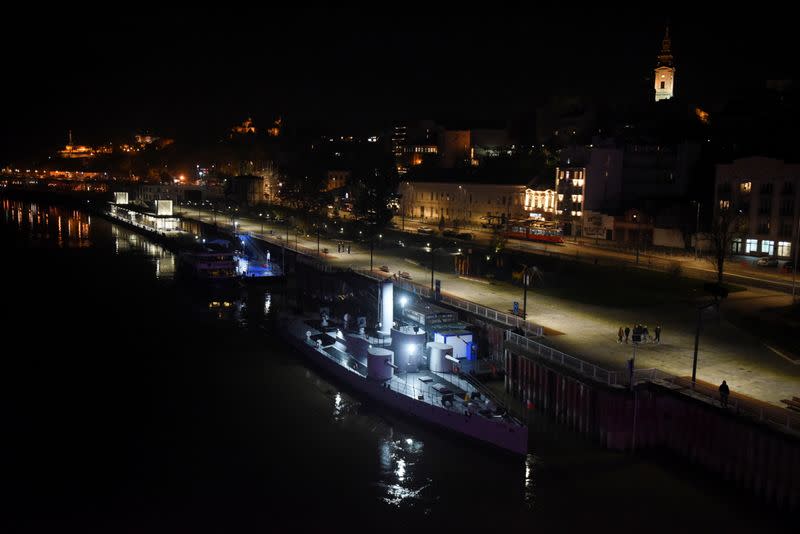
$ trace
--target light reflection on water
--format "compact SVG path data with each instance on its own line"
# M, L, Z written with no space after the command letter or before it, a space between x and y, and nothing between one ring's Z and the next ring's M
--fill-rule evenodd
M146 257L152 262L156 278L169 280L175 278L176 258L174 254L160 245L125 228L111 224L111 234L114 241L114 246L115 254L131 254L142 255Z
M422 441L411 438L394 438L391 426L388 430L389 436L382 439L379 444L379 449L381 473L381 481L379 485L383 490L382 500L387 504L397 507L412 506L418 504L423 500L421 495L432 483L431 479L421 477L415 470L416 465L422 460L424 445Z
M525 460L524 483L524 501L527 507L530 509L534 507L536 493L535 492L535 477L534 479L535 469L540 461L532 454L527 454Z
M5 223L15 228L30 238L31 243L39 246L54 244L59 247L88 247L92 245L90 238L92 226L91 216L80 211L51 206L42 206L38 204L4 198L2 202L3 219Z

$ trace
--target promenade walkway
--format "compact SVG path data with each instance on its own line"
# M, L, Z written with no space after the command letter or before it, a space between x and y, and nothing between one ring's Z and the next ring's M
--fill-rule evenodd
M545 327L544 343L564 352L610 370L622 370L633 353L633 345L616 343L619 325L649 324L651 332L657 323L663 327L661 344L647 343L636 347L636 369L657 368L676 376L691 376L696 320L694 303L653 303L624 309L584 303L554 295L542 295L531 289L528 294L528 320ZM732 391L781 406L780 400L800 395L800 363L790 355L778 353L766 343L729 322L725 315L741 309L753 310L763 303L771 305L790 305L790 295L764 289L749 289L732 295L723 303L721 315L704 319L698 361L697 378L715 385L726 379ZM508 313L513 301L522 301L521 288L507 283L469 279L437 271L435 277L441 281L443 292ZM374 249L373 266L388 265L393 272L407 271L415 282L430 285L430 267L405 257L404 248ZM319 247L328 249L328 254L320 254L321 260L343 268L369 269L369 249L351 244L351 253L337 251L336 241L322 238ZM275 243L285 242L285 227L264 224L264 238ZM261 234L262 221L237 217L240 231ZM297 243L306 253L317 254L317 236L297 237ZM184 216L211 222L213 217L207 212L194 208ZM295 236L290 233L290 247L294 248ZM226 219L218 215L218 222Z

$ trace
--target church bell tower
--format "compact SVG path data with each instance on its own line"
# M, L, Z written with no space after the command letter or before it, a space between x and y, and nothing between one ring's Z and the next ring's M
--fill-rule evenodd
M669 28L667 27L663 41L661 51L658 56L657 66L654 71L655 75L654 87L655 89L655 102L672 98L674 94L674 86L675 68L673 64L673 57L671 51L671 40L669 34Z

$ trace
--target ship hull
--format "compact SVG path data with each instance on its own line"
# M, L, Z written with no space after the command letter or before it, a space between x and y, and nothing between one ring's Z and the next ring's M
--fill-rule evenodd
M450 410L423 402L385 387L382 383L368 379L331 359L312 346L292 335L288 330L284 328L284 334L289 343L318 366L350 387L368 397L385 405L406 416L468 437L482 443L491 445L508 452L519 455L525 455L528 451L528 427L514 427L474 415L460 414Z

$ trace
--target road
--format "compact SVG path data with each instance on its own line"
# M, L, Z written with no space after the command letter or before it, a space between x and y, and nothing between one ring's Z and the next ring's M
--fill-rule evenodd
M595 242L585 238L573 241L568 238L563 245L557 245L509 239L505 246L510 250L576 258L581 261L592 262L596 259L600 264L618 264L633 265L637 264L635 250L621 250L613 243L600 240ZM725 281L761 287L791 293L793 285L793 272L783 272L778 268L785 262L780 262L778 267L759 267L754 264L754 257L738 256L727 261L724 270ZM667 254L645 250L640 251L638 265L642 267L660 271L668 271L679 265L684 275L705 280L716 280L716 265L711 257L696 258L693 254ZM473 227L459 229L459 231L472 233L475 238L470 242L481 245L488 245L492 238L492 230ZM414 233L422 226L436 229L438 225L407 219L397 225L404 227L406 232ZM460 241L466 245L468 241Z
M647 324L652 328L659 322L663 328L661 344L648 343L639 346L636 355L636 368L656 368L680 376L689 376L691 372L696 321L694 309L685 305L664 305L660 303L622 310L592 305L554 296L547 296L528 291L528 319L556 334L547 336L546 343L566 353L611 370L622 370L633 352L633 346L617 343L617 331L620 325ZM735 327L725 319L725 311L748 310L758 307L790 305L791 297L784 293L758 288L734 293L725 301L722 316L704 319L698 362L698 379L718 384L724 379L734 391L781 406L780 400L800 395L800 365L794 363L791 355L780 354L753 336ZM513 301L521 301L521 289L509 283L470 279L436 271L436 278L441 280L442 290L461 298L507 312ZM430 284L430 266L407 258L403 247L375 248L373 266L388 265L392 271L407 271L415 282ZM369 248L351 243L351 253L337 251L336 241L322 237L319 242L320 249L328 248L329 253L320 253L320 258L336 266L369 269ZM264 222L263 231L265 239L278 243L285 241L286 227ZM317 236L297 236L290 231L290 245L297 244L313 254L317 251ZM239 231L262 234L261 220L237 217ZM183 213L185 217L213 222L210 212L194 208ZM230 218L217 214L217 222L230 224Z

